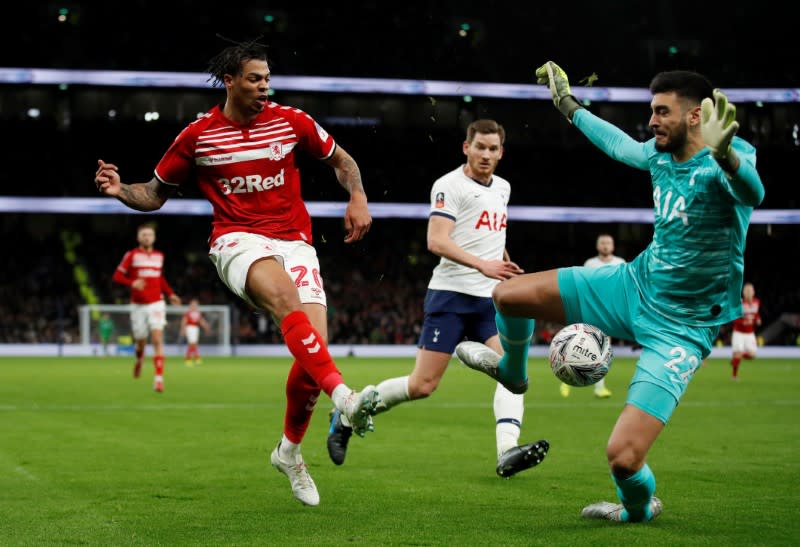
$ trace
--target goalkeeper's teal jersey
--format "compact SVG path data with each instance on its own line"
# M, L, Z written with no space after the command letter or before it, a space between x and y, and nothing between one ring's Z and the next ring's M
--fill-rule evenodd
M573 123L596 145L613 158L651 173L654 205L654 235L651 244L630 263L630 271L644 297L645 302L658 313L698 326L713 326L727 323L740 316L746 234L753 207L741 203L728 177L705 148L685 163L674 162L670 153L656 151L654 138L643 143L634 140L618 128L582 109L574 114ZM745 184L763 194L763 187L755 168L755 147L735 136L732 145L742 163L736 177L747 177Z

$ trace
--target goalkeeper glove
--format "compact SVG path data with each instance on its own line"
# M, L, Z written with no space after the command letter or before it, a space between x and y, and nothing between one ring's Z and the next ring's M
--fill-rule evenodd
M731 147L731 142L740 125L735 121L736 113L736 108L719 89L713 89L714 101L710 98L704 98L701 103L701 133L704 141L711 151L711 154L726 171L730 171L733 164L738 165Z
M566 74L558 65L551 61L549 61L536 70L535 74L537 79L537 83L548 85L552 95L554 105L559 109L566 118L570 121L574 112L581 107L576 98L571 94L568 79Z

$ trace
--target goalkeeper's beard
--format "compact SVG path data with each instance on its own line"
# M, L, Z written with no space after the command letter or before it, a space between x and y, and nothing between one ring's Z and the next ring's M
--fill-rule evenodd
M663 152L674 153L684 148L688 140L688 129L686 125L682 124L670 135L669 135L666 143L662 144L655 143L655 147L658 152Z

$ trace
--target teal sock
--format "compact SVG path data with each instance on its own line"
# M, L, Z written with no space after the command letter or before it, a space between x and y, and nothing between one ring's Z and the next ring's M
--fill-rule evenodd
M527 372L528 354L535 323L533 319L526 318L510 317L497 312L495 317L501 344L504 350L504 354L499 364L499 374L506 381L510 383L522 383L527 381L528 376Z
M625 522L636 522L649 521L652 517L650 502L656 487L655 477L648 465L646 463L639 471L626 479L620 479L611 475L617 487L617 494L624 507L621 513L621 520Z

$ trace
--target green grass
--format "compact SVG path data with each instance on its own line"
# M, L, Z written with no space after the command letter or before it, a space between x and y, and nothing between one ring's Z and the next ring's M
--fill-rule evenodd
M591 389L577 389L565 400L543 360L533 360L522 442L548 438L552 449L543 464L506 481L494 475L495 451L491 381L454 362L435 395L376 417L376 433L352 440L346 463L338 468L328 460L325 444L329 400L323 396L302 449L321 494L321 506L306 508L293 499L287 479L269 466L268 456L281 434L285 383L289 362L285 359L211 359L190 370L177 358L168 359L165 394L152 392L150 371L134 381L129 358L0 358L0 545L426 545L796 545L800 539L800 363L784 359L743 362L740 383L730 381L727 361L713 359L696 375L672 421L656 443L649 458L665 508L660 518L646 525L625 525L580 519L581 507L596 500L616 500L604 457L605 442L622 405L634 362L618 358L606 382L615 395L607 400L594 399ZM355 387L410 372L411 359L339 359L345 378Z

